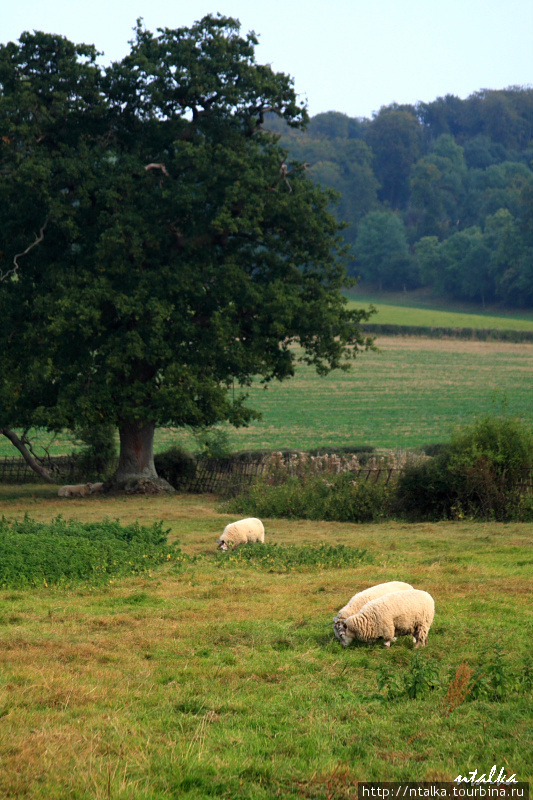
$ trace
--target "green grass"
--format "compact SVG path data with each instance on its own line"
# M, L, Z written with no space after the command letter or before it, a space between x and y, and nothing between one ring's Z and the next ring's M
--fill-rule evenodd
M165 561L180 558L179 549L168 547L166 534L161 523L155 523L150 529L137 524L124 527L117 522L84 523L74 520L65 520L61 515L49 523L38 522L25 515L23 520L10 522L5 518L0 519L0 588L19 588L58 585L67 587L80 582L94 584L113 582L116 578L149 571Z
M369 323L433 327L486 329L533 330L533 312L521 310L517 311L491 311L478 308L467 310L463 306L453 310L443 308L420 293L373 294L369 292L361 292L356 289L346 293L349 299L348 308L366 308L372 303L378 312L370 318Z
M418 326L427 327L490 329L497 329L524 330L533 331L533 320L526 320L504 317L425 309L395 306L380 303L376 305L377 313L370 318L369 323ZM357 302L352 301L348 307L361 307Z
M507 413L516 414L533 424L533 345L526 343L519 344L388 337L378 340L379 352L362 353L349 372L334 372L325 377L318 377L312 368L300 365L293 380L273 384L266 390L258 383L251 387L249 403L263 414L262 419L238 430L227 428L232 450L324 447L366 445L387 449L410 448L448 440L455 426L470 422L477 416L500 411L503 404ZM194 450L195 442L191 434L177 429L156 430L155 450L160 451L179 442ZM5 437L0 437L0 455L14 456L16 452ZM65 452L64 445L60 443L51 453Z
M307 546L335 545L368 555L348 566L331 568L311 559L289 571L284 560L267 569L252 557L221 565L213 539L229 520L212 499L186 497L60 500L49 487L0 487L0 504L7 517L20 519L30 503L32 516L45 522L62 513L91 519L120 516L123 526L142 518L161 519L195 561L177 571L169 564L148 575L119 579L111 586L0 591L0 760L0 796L16 799L134 800L189 799L355 798L358 780L450 780L473 769L488 772L494 763L523 780L532 780L531 714L530 599L533 526L468 523L358 525L265 519L267 542L280 552L299 553ZM437 614L425 649L415 652L405 636L387 650L379 645L358 645L345 650L332 638L332 615L359 589L390 579L405 580L433 594ZM475 699L457 677L478 672L483 689Z

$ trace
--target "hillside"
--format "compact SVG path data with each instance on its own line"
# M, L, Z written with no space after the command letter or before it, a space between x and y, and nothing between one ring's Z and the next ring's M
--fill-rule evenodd
M279 135L288 152L288 162L304 162L315 181L339 193L335 214L348 224L344 235L351 249L350 273L377 289L393 291L427 287L437 295L464 302L501 303L520 308L533 308L533 88L511 87L501 90L482 90L463 100L448 94L430 103L384 107L371 119L353 119L335 111L315 116L305 133L290 130L270 118L268 123Z

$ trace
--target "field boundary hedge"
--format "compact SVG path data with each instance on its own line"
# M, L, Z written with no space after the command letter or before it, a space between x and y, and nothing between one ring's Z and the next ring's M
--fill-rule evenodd
M485 341L501 341L514 343L533 342L533 331L524 330L498 329L492 328L488 329L465 327L446 327L388 324L369 323L361 325L363 332L375 336L415 336L429 338L452 338Z

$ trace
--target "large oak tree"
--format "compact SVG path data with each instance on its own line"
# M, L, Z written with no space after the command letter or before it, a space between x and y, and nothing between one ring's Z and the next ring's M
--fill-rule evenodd
M364 343L359 324L368 314L347 310L340 291L346 277L338 224L327 210L332 197L312 183L303 164L289 163L275 136L264 127L265 114L272 111L296 128L306 124L307 112L295 94L291 78L255 62L256 35L241 36L238 21L210 15L189 28L148 32L139 21L129 56L105 70L98 67L94 48L44 33L27 34L0 49L0 330L1 346L0 429L35 425L52 428L113 422L119 429L121 448L115 485L128 486L142 478L157 480L153 462L153 436L156 425L202 425L224 420L244 425L254 414L245 404L245 388L256 375L266 381L291 377L297 358L313 365L321 373L346 365Z

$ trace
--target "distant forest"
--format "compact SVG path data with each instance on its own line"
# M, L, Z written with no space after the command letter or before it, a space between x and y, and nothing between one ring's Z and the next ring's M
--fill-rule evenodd
M270 117L267 125L281 135L281 143L288 152L288 162L307 162L309 174L319 183L341 194L334 213L348 224L343 233L353 255L348 272L378 289L391 290L431 287L436 294L452 299L519 307L533 307L533 88L513 87L501 90L480 90L464 100L449 94L432 102L384 107L371 119L350 117L334 111L313 116L305 133L285 127L277 118Z

